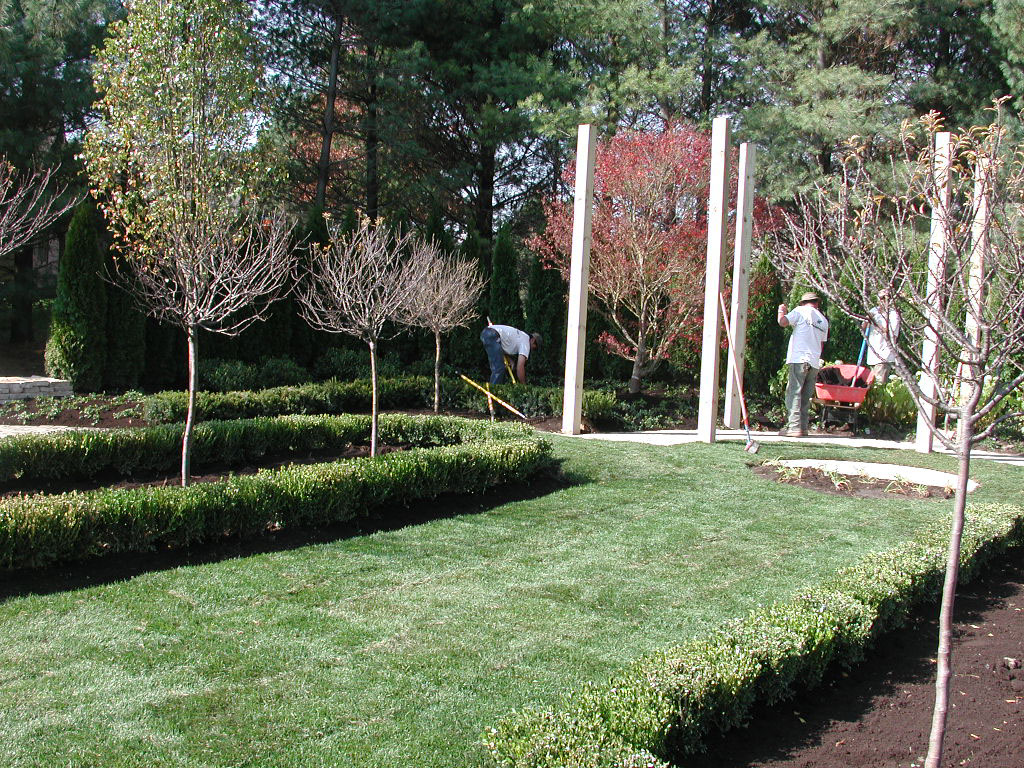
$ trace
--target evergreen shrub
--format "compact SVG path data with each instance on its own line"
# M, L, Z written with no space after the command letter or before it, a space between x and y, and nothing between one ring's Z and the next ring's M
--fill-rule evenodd
M470 493L533 476L551 464L551 445L528 429L511 425L493 425L438 417L428 423L437 426L436 440L461 439L457 444L319 464L296 465L184 488L167 486L132 489L110 489L81 493L9 497L0 501L0 569L35 567L80 560L106 554L181 547L230 535L256 535L268 529L322 525L348 521L447 493ZM409 437L431 431L410 421L397 430ZM369 421L364 419L364 439L368 439Z
M96 230L96 210L90 198L76 208L65 241L65 249L59 264L56 299L53 306L49 337L45 351L45 366L48 375L69 380L75 392L96 392L102 388L107 350L106 317L106 285L102 275L104 267Z

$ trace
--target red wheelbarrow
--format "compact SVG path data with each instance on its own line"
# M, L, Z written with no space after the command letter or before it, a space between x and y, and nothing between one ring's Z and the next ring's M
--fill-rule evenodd
M830 422L839 423L850 423L855 429L859 410L874 379L874 371L862 365L846 364L821 367L815 385L815 397L812 401L822 406L821 421L823 428Z

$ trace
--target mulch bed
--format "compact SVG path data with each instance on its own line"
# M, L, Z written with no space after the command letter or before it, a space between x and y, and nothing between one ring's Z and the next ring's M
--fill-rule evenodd
M905 482L857 476L838 475L834 473L827 473L815 468L806 467L787 471L775 464L751 464L752 471L761 476L779 482L803 487L820 492L836 495L874 499L882 498L951 499L953 494L950 489L931 486L916 485Z

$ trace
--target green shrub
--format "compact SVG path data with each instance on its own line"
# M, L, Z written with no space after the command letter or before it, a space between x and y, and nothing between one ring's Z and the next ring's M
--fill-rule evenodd
M317 359L313 370L315 378L319 380L334 378L344 381L370 378L370 360L368 348L356 349L333 348L327 350ZM401 361L393 355L378 355L378 376L384 378L394 378L400 376L404 370ZM433 371L431 361L429 365L431 376Z
M101 390L106 356L106 285L103 279L103 261L96 231L96 210L90 198L76 208L66 237L64 253L60 260L57 284L57 295L53 307L50 333L45 352L45 365L48 375L69 380L75 392L93 392Z
M917 414L917 407L906 385L898 376L891 375L885 385L873 384L868 390L862 408L862 413L866 419L875 424L883 423L901 427L909 427L915 425Z
M105 490L47 496L20 496L0 500L0 568L34 567L89 558L104 554L180 547L229 535L253 535L272 528L319 525L342 522L448 492L469 493L532 476L551 463L550 445L527 429L516 425L495 425L436 417L418 422L410 419L396 425L406 438L434 433L434 439L461 438L461 444L391 453L379 457L289 467L192 486Z
M885 552L873 554L840 571L819 588L761 609L709 635L646 657L607 683L592 683L567 694L556 713L529 709L513 714L483 736L492 764L504 768L554 768L571 765L613 766L636 754L650 757L652 765L701 750L707 734L742 726L756 701L772 705L819 683L830 665L856 662L879 634L904 623L912 608L940 593L945 559L945 525L924 531L917 540ZM976 574L984 563L1007 548L1024 544L1024 509L1003 505L984 505L970 508L961 548L961 577L964 582Z
M178 423L144 428L94 431L69 431L40 435L21 435L0 442L0 483L18 480L29 482L64 481L84 481L100 477L117 478L173 472L179 467L183 426ZM367 439L369 432L369 415L314 416L292 415L239 420L199 422L193 430L192 469L243 466L268 455L281 456L325 450L338 450ZM380 420L380 439L387 444L410 446L432 446L458 443L467 433L482 438L476 425L445 417L424 418L384 414Z
M332 380L318 383L253 391L201 392L197 394L197 409L201 419L236 419L289 414L334 414L370 411L371 382L361 379L353 381ZM506 384L492 387L494 393L530 418L539 417L546 418L561 415L563 388ZM433 377L406 376L399 378L384 378L379 383L378 395L382 409L429 408L433 405ZM442 408L487 414L487 395L459 379L442 381ZM181 391L157 393L144 398L144 416L151 423L183 422L188 395ZM586 389L583 398L583 414L586 418L606 422L613 417L617 401L614 391Z

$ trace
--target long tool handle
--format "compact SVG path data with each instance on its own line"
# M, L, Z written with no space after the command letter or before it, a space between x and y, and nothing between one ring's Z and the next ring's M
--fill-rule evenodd
M518 410L477 383L460 372L459 377L482 392L490 398L524 420L528 420L526 416Z
M741 411L748 438L750 438L749 427L749 423L742 386L742 382L734 355L735 347L733 340L727 312L722 294L720 292L719 296L720 306L722 310L726 334L729 345L729 353L727 354L733 370L733 374L736 380L736 385L740 395L740 399Z
M865 335L860 350L853 380L850 386L857 386L857 381L859 378L861 368L867 348L869 334L870 336L871 328L869 324L865 331Z

